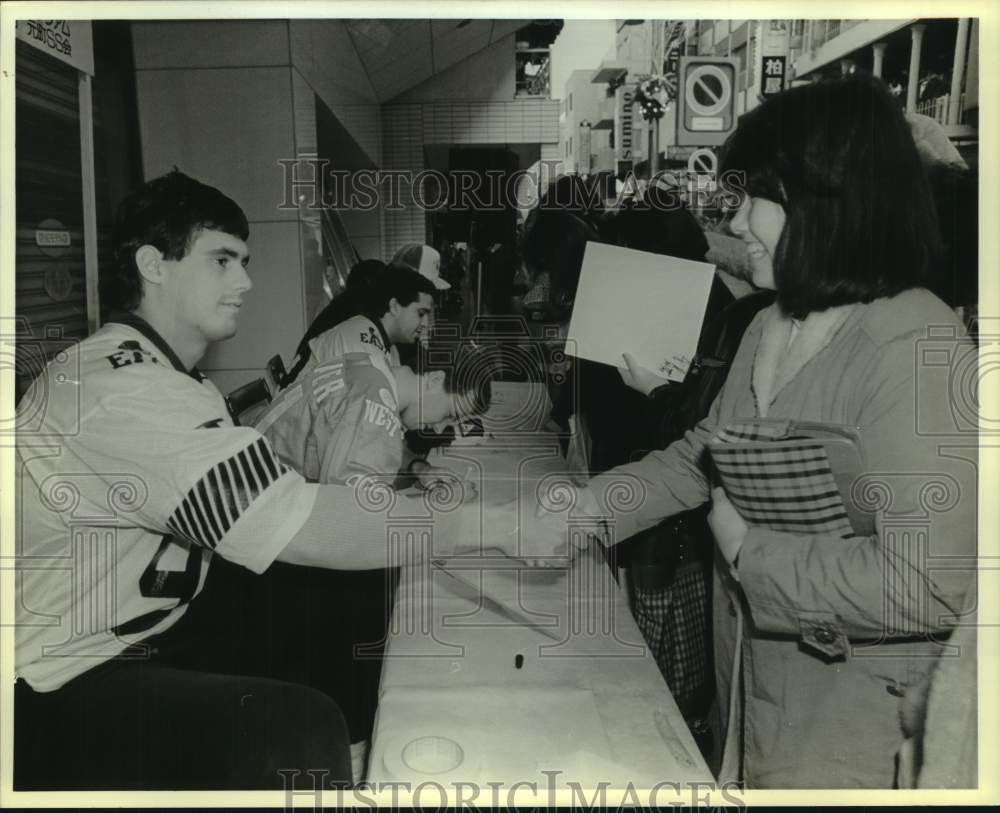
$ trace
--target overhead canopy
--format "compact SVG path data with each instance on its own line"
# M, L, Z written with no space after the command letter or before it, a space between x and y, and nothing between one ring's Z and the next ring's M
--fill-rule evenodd
M533 20L519 19L344 19L347 28L379 101L384 102L418 85L530 24Z

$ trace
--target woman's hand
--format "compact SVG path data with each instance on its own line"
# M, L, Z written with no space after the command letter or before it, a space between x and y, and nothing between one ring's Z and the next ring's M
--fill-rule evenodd
M726 563L732 566L742 547L749 527L733 506L722 488L717 487L712 490L712 508L708 515L707 520Z
M628 370L619 369L619 373L624 383L631 388L647 396L658 387L669 383L669 379L663 378L649 370L639 365L631 354L625 353L623 357Z
M579 552L590 545L591 534L570 533L569 520L571 510L574 516L587 516L598 517L601 512L600 506L592 491L586 486L579 487L559 484L560 495L551 499L542 496L533 517L525 517L524 547L519 558L531 567L567 567ZM574 492L572 497L568 499L565 490L570 487Z

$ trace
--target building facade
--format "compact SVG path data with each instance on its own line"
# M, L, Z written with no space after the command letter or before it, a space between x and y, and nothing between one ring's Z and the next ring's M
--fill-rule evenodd
M616 105L610 105L616 122L621 121L623 97L643 79L658 73L676 81L676 56L724 57L736 63L731 97L735 118L759 105L768 94L805 82L861 70L883 78L906 111L926 115L938 121L969 163L975 163L978 138L979 77L979 20L974 18L896 19L892 20L617 20L616 52L612 60L601 65L591 79L615 94ZM661 168L685 162L696 146L677 144L677 103L674 97L667 105L658 127L642 120L636 109L630 112L633 143L639 150L624 151L620 139L603 158L592 150L589 171L617 171L620 178L624 167L638 168L639 176L649 174L646 145L654 132Z

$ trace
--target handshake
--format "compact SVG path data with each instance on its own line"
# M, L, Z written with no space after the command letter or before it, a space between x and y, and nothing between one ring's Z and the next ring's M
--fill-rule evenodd
M549 477L539 481L533 500L516 500L500 505L466 504L460 511L463 528L459 535L461 543L456 546L455 553L472 553L482 551L497 550L532 567L566 567L580 552L596 542L603 545L609 542L606 517L593 492L588 487L577 487L564 478Z

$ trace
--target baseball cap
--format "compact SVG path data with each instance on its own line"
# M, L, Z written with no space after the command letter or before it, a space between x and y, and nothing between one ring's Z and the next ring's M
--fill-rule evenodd
M436 289L441 290L450 289L451 285L440 276L440 266L441 256L439 252L431 246L414 243L409 243L401 247L392 258L392 263L406 266L418 272L433 283Z

